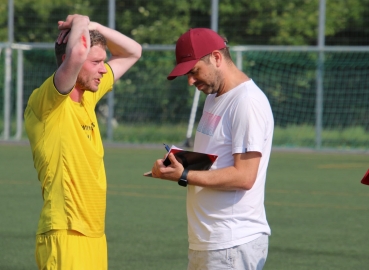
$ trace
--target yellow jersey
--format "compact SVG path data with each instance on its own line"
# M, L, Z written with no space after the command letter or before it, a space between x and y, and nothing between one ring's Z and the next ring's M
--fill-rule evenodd
M52 230L59 230L64 229L77 231L89 237L100 237L104 234L105 228L106 198L106 176L103 158L104 151L95 112L95 107L98 101L108 92L112 90L114 78L110 65L106 64L107 72L101 80L98 92L85 91L81 103L75 102L67 95L60 94L55 87L53 80L55 73L50 77L38 88L34 90L30 97L24 114L26 131L30 142L34 162L34 166L37 171L42 190L43 204L38 226L37 235Z

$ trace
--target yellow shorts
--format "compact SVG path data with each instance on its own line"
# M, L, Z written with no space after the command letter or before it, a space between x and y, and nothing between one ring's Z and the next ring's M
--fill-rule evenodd
M87 237L77 231L67 230L52 230L52 231L42 234L36 236L36 260L39 270L52 270L57 269L68 270L72 270L76 269L81 270L107 270L107 246L105 233L102 237L98 238Z

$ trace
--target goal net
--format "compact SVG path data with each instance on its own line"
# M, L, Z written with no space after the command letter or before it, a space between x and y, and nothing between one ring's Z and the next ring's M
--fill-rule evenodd
M350 149L367 149L369 144L369 51L351 49L339 50L325 50L321 69L318 71L319 53L315 48L308 50L304 49L282 50L271 46L267 49L260 47L242 49L231 48L233 60L266 94L271 104L275 120L274 147L296 147ZM96 108L104 137L106 134L104 128L106 121L114 121L113 140L120 142L162 142L165 136L176 136L183 141L189 136L193 135L200 117L205 96L202 92L198 97L195 88L187 85L187 79L185 75L169 82L166 78L175 63L173 48L154 49L148 45L144 50L142 57L114 86L114 119L107 119L107 99L103 99ZM56 66L52 46L48 49L32 48L23 52L22 79L17 67L13 67L11 106L12 122L10 134L14 135L15 112L17 104L21 104L24 110L30 93L55 71ZM5 73L4 54L0 55L0 73ZM15 91L20 78L24 89L21 96L22 91ZM4 129L3 122L5 116L1 115L0 132ZM4 112L4 102L0 102L0 111ZM13 62L17 63L16 54L13 54ZM3 93L0 93L0 99L4 100ZM0 79L0 84L4 85L4 80ZM320 75L321 85L317 82Z
M248 51L243 53L242 68L268 96L273 110L275 121L275 131L273 145L287 147L313 147L349 149L354 148L367 149L369 140L369 52L361 51L326 51L323 58L322 69L318 70L319 53L315 51ZM321 75L321 95L317 95L318 83L317 77ZM322 103L322 108L317 111L317 105ZM321 117L321 124L316 120Z

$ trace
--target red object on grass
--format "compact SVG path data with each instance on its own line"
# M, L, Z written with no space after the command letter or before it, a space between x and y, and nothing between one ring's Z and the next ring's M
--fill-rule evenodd
M361 182L363 184L369 185L369 170L368 170L362 179Z

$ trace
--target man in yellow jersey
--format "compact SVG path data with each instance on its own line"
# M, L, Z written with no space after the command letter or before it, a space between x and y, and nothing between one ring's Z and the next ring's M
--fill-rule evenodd
M105 235L106 179L103 157L104 150L94 109L97 103L107 92L111 91L114 83L140 58L142 49L137 42L118 32L95 22L91 22L89 17L76 14L67 16L66 20L58 22L59 35L54 46L59 68L38 88L33 91L24 114L26 130L31 145L34 163L42 189L43 202L36 238L36 261L39 269L107 269L107 247ZM106 63L106 48L110 51L111 57Z

